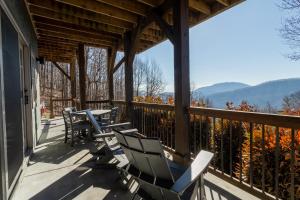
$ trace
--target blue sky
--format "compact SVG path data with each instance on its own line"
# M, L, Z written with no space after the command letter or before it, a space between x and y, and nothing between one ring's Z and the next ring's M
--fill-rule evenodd
M300 62L295 62L290 60L285 56L290 50L278 33L286 13L277 6L280 0L247 0L237 6L218 15L213 18L190 29L190 81L198 87L210 85L216 83L223 82L236 81L254 85L267 81L272 80L294 77L300 77ZM173 46L168 40L158 45L140 54L139 57L146 59L154 59L161 67L167 87L165 91L174 91Z

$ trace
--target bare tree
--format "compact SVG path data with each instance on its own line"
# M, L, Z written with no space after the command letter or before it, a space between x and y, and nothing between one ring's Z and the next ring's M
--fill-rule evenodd
M280 31L282 36L286 41L292 50L292 51L293 52L288 55L289 58L296 61L300 59L300 0L281 0L282 2L280 6L283 9L288 11L288 16L285 20L283 26Z
M299 110L300 108L300 92L296 92L288 96L285 96L283 99L283 103L282 105L284 110L287 111Z
M275 113L273 114L277 113L277 109L273 107L271 103L269 101L265 104L267 105L262 109L262 112L269 113Z
M146 62L146 70L145 72L146 76L145 80L146 96L156 96L162 92L165 88L165 84L163 80L162 73L161 69L160 69L158 64L153 60L151 62L147 61Z
M118 70L114 73L114 98L117 100L125 100L125 77L124 64L122 64ZM119 54L117 54L116 61L117 62L121 60L122 56Z
M141 95L140 92L142 88L142 84L143 84L145 80L145 76L146 68L145 62L138 58L137 57L134 61L133 65L134 75L134 92L135 96L139 96Z
M107 61L106 50L104 49L88 47L87 50L87 99L92 100L104 100L108 98L107 70Z
M190 87L190 101L192 102L194 99L195 101L194 96L196 88L196 86L195 82L191 82Z

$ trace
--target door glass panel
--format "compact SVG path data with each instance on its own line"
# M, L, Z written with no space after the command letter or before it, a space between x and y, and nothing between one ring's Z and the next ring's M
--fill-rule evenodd
M6 119L7 146L8 177L9 187L11 187L13 182L15 179L21 166L23 161L23 144L22 121L21 96L20 67L19 58L19 45L18 34L9 20L6 15L2 11L1 18L1 22L3 53L3 60L4 82L5 107Z

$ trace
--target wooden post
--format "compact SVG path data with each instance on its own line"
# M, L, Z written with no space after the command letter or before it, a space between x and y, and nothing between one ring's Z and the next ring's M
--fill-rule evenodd
M71 92L72 106L75 107L76 105L75 101L76 97L76 62L75 58L73 58L71 63L70 64L70 71L71 87Z
M82 110L86 109L86 61L84 44L80 43L82 44L79 44L78 52L78 56L79 74L79 78L80 96L80 106Z
M135 52L133 48L132 41L132 32L129 31L125 33L124 38L124 46L125 66L125 93L126 109L127 119L132 119L133 110L132 106L133 96L133 63L135 55Z
M175 113L176 117L175 122L175 147L176 153L182 157L185 164L188 161L190 156L189 142L190 130L190 119L188 111L188 107L190 106L190 90L189 67L189 38L188 15L188 0L174 0L173 14L174 30L174 71L175 93Z
M110 48L108 48L107 51L107 78L108 82L109 96L109 100L111 104L114 99L114 85L113 78L114 66L116 55L116 49Z
M51 62L50 64L51 68L51 72L50 87L50 118L54 118L54 112L53 108L54 110L53 103L53 65L52 67L53 63Z

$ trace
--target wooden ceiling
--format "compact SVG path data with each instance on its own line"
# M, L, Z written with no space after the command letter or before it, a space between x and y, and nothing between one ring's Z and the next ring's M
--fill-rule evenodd
M38 46L39 56L42 56L49 60L61 62L70 62L75 55L79 42L91 46L106 48L116 48L123 51L123 38L126 31L134 30L140 20L150 15L152 11L157 9L164 4L164 0L25 0L38 38ZM189 25L193 26L239 3L244 0L189 0L189 4L190 10L189 15ZM167 38L156 23L150 22L143 30L137 50L141 52L161 42ZM172 14L171 9L167 9L162 12L164 18L167 23L172 24Z

